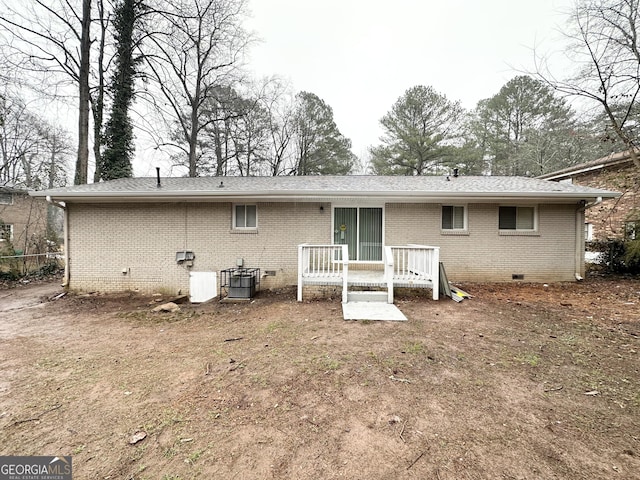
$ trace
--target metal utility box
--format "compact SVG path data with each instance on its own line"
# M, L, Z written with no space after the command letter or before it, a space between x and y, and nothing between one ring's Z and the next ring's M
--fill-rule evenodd
M226 297L232 299L249 299L254 297L260 280L260 268L230 268L221 271L220 298Z

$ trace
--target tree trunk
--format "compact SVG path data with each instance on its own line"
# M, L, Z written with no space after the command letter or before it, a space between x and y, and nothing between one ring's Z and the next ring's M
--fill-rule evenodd
M197 177L197 150L198 128L198 106L196 103L199 97L199 88L197 88L195 96L191 106L190 125L190 134L188 139L189 143L189 177Z
M98 84L96 97L92 104L92 109L94 124L94 131L93 150L95 161L94 183L99 182L101 177L102 157L101 149L103 142L103 135L102 130L104 110L104 92L105 88L104 73L104 60L105 44L107 32L107 22L104 15L104 6L103 1L98 1L98 11L101 31L98 63L97 68L98 72Z
M89 153L88 144L90 99L89 80L89 58L91 42L90 36L91 6L91 0L83 0L82 12L81 35L81 42L80 49L81 53L79 75L79 101L78 132L79 136L77 157L74 184L78 185L87 183L88 175L88 161Z
M49 164L48 175L48 181L47 188L54 188L56 175L56 161L58 150L58 135L56 131L54 131L52 136L51 143L51 152Z

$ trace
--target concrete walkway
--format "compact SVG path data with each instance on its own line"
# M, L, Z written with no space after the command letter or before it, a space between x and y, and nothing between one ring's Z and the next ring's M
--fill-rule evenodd
M398 321L408 321L404 315L395 305L381 302L349 302L342 304L344 320L365 320Z

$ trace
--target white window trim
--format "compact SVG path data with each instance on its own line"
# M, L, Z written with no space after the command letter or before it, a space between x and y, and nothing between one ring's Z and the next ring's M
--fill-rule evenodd
M232 206L232 230L236 231L253 232L257 231L259 223L258 214L258 207L257 203L234 203ZM245 227L237 225L236 212L236 206L255 206L256 210L256 227Z
M538 211L538 205L522 204L502 204L498 206L497 216L499 235L537 235L539 226ZM533 229L499 229L500 217L500 207L532 208L533 208L533 218L534 222Z
M625 240L634 240L638 239L638 227L640 224L640 220L630 220L624 222L624 236Z
M468 233L468 204L440 204L440 228L441 234L448 235L459 235ZM463 228L454 228L446 229L442 228L442 224L443 216L442 218L443 211L443 207L463 207Z
M380 208L382 212L382 259L384 259L384 249L386 245L385 240L385 234L386 230L385 227L386 219L385 204L366 202L356 203L358 204L332 204L331 215L331 244L335 245L334 240L334 234L336 226L335 223L335 208ZM377 261L373 260L349 260L349 264L382 264L384 260ZM360 239L360 223L358 219L356 238Z
M9 242L12 242L13 240L14 231L13 224L3 223L2 226L3 230L5 226L8 226L9 228ZM4 235L0 234L0 242L6 242Z
M589 222L585 222L585 241L593 241L594 226L593 224Z

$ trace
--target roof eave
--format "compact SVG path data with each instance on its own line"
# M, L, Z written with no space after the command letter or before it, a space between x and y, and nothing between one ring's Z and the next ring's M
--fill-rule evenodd
M291 191L287 192L245 191L212 192L208 191L191 192L177 191L151 192L53 192L28 192L35 197L49 197L58 201L85 203L122 203L126 202L225 201L250 200L269 201L326 201L338 198L357 198L403 202L428 201L450 201L457 200L487 202L499 202L507 199L523 201L567 201L594 200L598 198L616 198L622 194L615 192L489 192L388 192L370 191L356 192L334 191Z
M622 152L601 158L594 161L581 164L571 167L541 175L536 178L553 181L561 179L568 178L597 170L633 162L628 152Z

